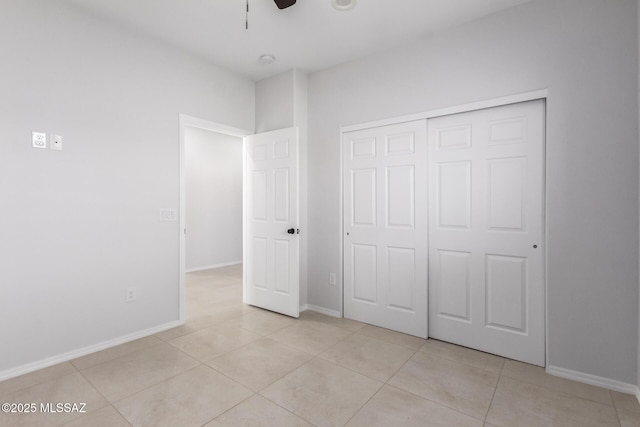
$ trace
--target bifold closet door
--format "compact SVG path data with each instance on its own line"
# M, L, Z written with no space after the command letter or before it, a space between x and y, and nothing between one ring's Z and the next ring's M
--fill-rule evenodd
M539 100L436 118L428 120L430 201L429 254L429 336L435 338L541 366L545 364L543 247L544 176L544 102Z
M427 234L428 230L427 211L427 164L426 119L346 133L343 135L344 235L344 317L421 337L427 337Z

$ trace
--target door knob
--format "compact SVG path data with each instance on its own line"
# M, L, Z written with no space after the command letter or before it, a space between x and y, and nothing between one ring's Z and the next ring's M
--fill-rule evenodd
M290 234L295 234L295 229L293 228L291 228L287 230L287 233Z

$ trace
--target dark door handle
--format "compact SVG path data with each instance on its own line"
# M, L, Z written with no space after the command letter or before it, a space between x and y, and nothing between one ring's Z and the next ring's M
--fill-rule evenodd
M287 230L287 233L290 234L295 234L295 229L293 228L291 228Z

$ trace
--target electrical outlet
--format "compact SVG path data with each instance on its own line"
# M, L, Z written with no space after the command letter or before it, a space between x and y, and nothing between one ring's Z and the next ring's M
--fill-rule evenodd
M46 148L47 144L46 143L46 134L41 132L32 132L32 144L33 148Z
M334 273L329 273L329 284L332 285L336 285L336 274Z
M128 287L126 290L126 302L132 302L136 301L136 288L134 287Z

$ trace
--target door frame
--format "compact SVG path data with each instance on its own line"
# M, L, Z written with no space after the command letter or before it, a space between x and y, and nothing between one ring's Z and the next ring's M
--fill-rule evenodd
M250 130L232 127L227 125L183 114L179 114L179 230L179 323L184 324L186 319L185 306L186 284L186 162L185 149L186 145L185 136L185 128L189 127L201 129L230 136L242 138L243 152L243 164L242 168L243 178L243 286L243 301L245 297L244 287L247 285L244 280L245 275L244 270L246 267L244 251L246 237L244 232L246 220L245 201L246 194L244 177L246 170L246 158L245 154L246 148L245 137L255 133Z
M547 132L547 115L548 89L539 90L469 103L384 119L350 125L341 126L339 130L340 152L340 167L339 171L340 193L339 215L340 239L339 255L340 259L340 272L339 295L340 317L344 317L344 217L343 213L344 209L344 161L343 154L344 134L349 132L425 119L430 119L442 116L450 115L506 105L536 100L544 99L544 115L545 125L543 147L543 177L542 188L544 193L543 226L544 253L543 258L544 327L545 341L545 359L547 366L549 361L548 322L548 286L547 277L548 255L547 212L547 181L546 170L547 160L546 156Z

